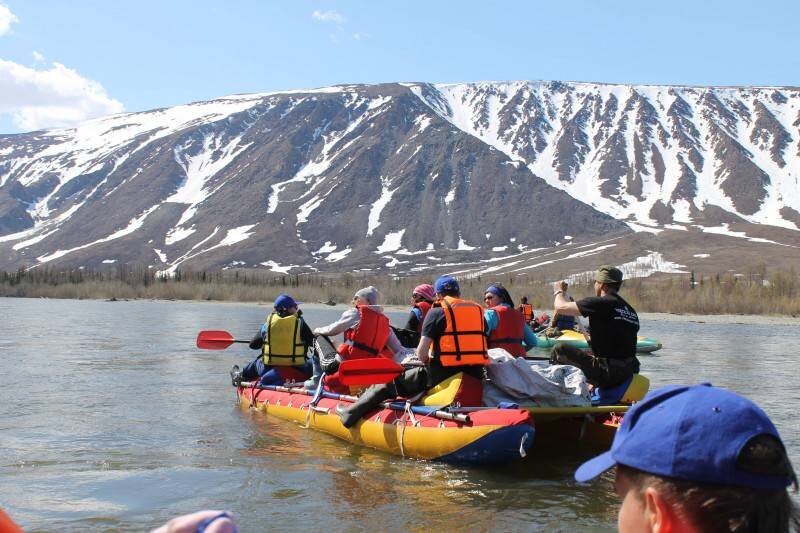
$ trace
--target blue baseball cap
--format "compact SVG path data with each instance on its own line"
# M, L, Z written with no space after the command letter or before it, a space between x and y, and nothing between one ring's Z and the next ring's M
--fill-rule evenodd
M275 310L282 309L287 309L291 307L297 307L298 303L290 296L282 292L275 300L274 305Z
M440 293L444 291L460 291L460 287L457 280L451 276L444 275L439 277L435 282L434 289L436 293Z
M589 481L618 464L622 464L647 473L703 483L767 490L781 489L791 484L793 479L787 476L754 473L738 468L737 463L740 453L751 439L760 435L770 435L780 440L777 430L766 414L751 401L730 391L703 383L692 386L668 386L653 391L626 413L610 450L582 464L575 472L575 479L580 482Z

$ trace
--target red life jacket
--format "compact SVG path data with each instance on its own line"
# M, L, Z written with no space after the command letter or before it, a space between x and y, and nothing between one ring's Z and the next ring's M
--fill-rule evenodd
M421 316L420 320L418 322L416 329L417 333L421 333L422 325L427 314L432 307L432 303L427 301L422 301L418 302L412 307L414 307L420 310Z
M498 316L498 326L490 333L488 341L489 348L501 348L507 351L512 355L516 357L524 357L526 352L522 344L524 336L525 317L518 311L510 307L503 305L499 305L491 308Z
M519 310L523 315L526 322L530 322L533 318L533 305L525 303L519 305Z
M480 305L472 301L446 296L437 305L441 306L444 312L446 323L445 331L439 339L439 359L442 366L481 365L488 365L487 347L483 309Z
M374 310L367 305L357 306L360 316L359 321L354 328L350 328L344 332L344 342L340 344L337 350L344 360L374 357L380 355L387 342L390 333L389 320L384 314Z

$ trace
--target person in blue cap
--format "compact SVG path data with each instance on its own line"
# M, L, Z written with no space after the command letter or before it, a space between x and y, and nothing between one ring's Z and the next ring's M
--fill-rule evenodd
M479 379L484 376L484 365L488 364L486 324L482 307L476 302L460 299L460 287L457 280L450 276L440 276L435 283L436 301L424 319L419 343L416 349L416 356L424 365L408 368L390 383L370 386L353 405L346 407L341 404L337 405L336 410L345 429L356 425L361 418L385 400L398 397L410 398L426 391L459 372L463 372Z
M235 365L231 371L232 382L235 386L244 381L259 379L262 385L279 385L288 380L304 380L312 375L312 366L306 359L309 347L313 345L314 335L304 319L296 301L288 294L279 294L274 303L274 310L266 318L265 322L249 344L250 349L261 350L261 354L241 370Z
M692 386L669 386L653 391L626 413L610 450L582 464L574 474L577 481L586 482L615 467L615 489L622 502L618 518L618 531L776 532L800 531L800 512L786 489L790 486L797 492L797 478L777 430L766 414L751 401L733 392L704 383Z

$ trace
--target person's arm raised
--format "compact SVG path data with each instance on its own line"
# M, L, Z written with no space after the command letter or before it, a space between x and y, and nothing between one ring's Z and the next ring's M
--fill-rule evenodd
M564 281L558 281L553 283L554 295L554 316L553 320L555 320L555 315L570 316L581 316L581 313L576 303L570 301L565 297L566 289L566 285Z

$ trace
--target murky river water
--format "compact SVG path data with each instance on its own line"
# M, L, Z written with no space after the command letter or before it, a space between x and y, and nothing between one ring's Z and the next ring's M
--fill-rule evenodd
M173 516L205 508L231 509L238 517L242 531L364 531L371 530L568 531L615 531L617 504L608 478L587 486L575 483L571 476L582 457L531 456L510 467L485 469L456 467L400 458L347 444L335 438L238 408L227 374L233 363L243 364L255 354L241 344L222 351L199 351L193 345L199 329L224 329L249 340L269 310L267 306L168 302L120 302L14 299L0 299L0 505L28 531L144 531ZM780 326L643 321L642 334L660 339L666 347L656 354L641 356L642 372L657 386L671 383L709 381L747 395L765 409L780 429L795 465L800 467L800 431L794 417L800 405L800 396L795 385L800 334L795 326ZM305 317L312 327L335 320L344 308L305 309ZM394 323L402 323L406 313L390 313Z

